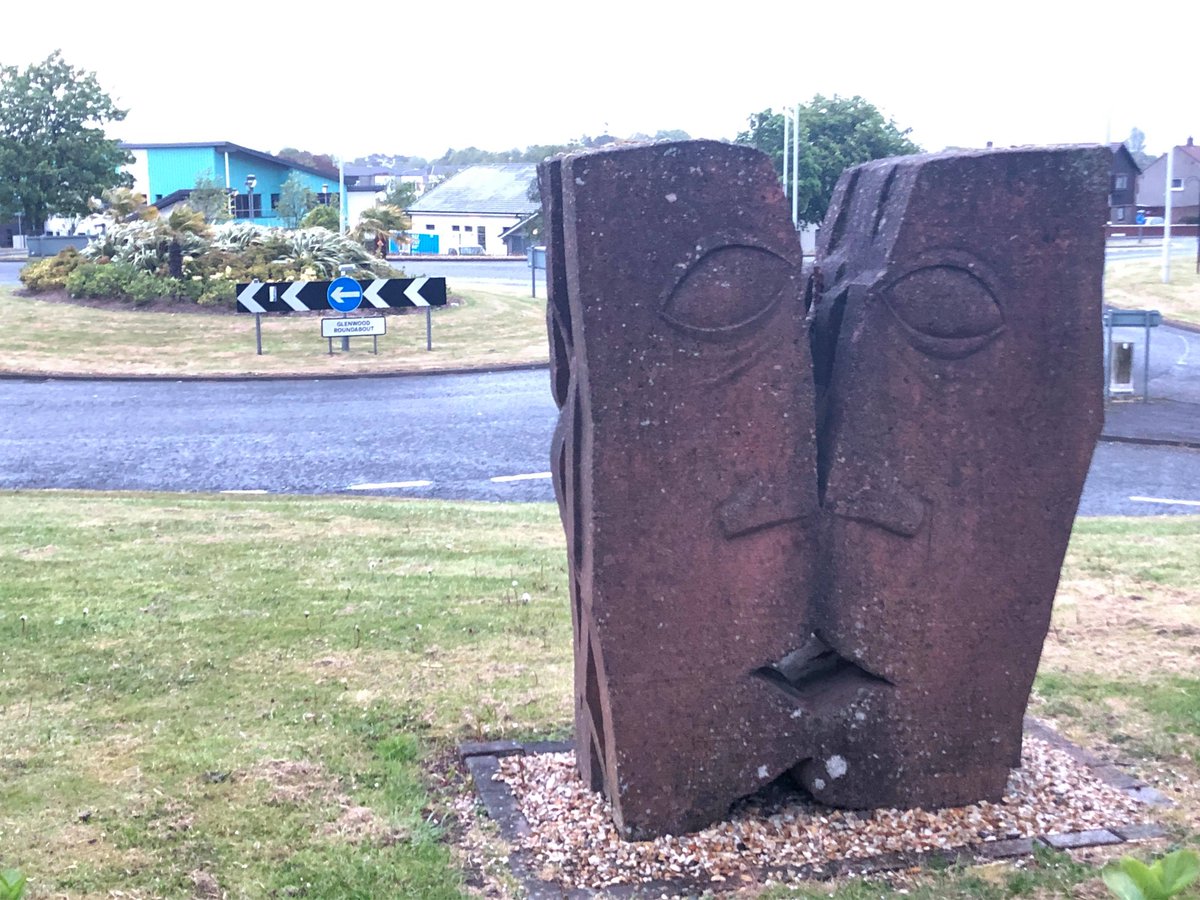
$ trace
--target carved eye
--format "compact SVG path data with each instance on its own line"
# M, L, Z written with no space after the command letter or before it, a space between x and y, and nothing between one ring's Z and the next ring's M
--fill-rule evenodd
M905 275L891 285L885 295L888 306L905 328L907 336L915 348L928 355L948 359L962 358L983 348L1000 334L1004 326L1003 313L993 294L984 282L967 270L956 266L929 266Z
M747 245L727 245L706 253L690 267L666 298L662 311L663 318L682 330L697 337L723 337L735 334L765 316L777 303L784 287L793 277L793 267L786 260L769 250Z

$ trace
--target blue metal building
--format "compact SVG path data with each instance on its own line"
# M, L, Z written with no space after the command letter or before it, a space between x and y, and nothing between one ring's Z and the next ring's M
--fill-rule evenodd
M338 170L303 165L270 154L227 142L122 144L134 157L134 162L125 168L134 177L134 190L145 195L151 204L164 205L185 199L201 176L207 175L230 191L235 220L267 225L282 225L277 211L282 185L293 174L297 174L309 189L317 195L322 203L337 203Z

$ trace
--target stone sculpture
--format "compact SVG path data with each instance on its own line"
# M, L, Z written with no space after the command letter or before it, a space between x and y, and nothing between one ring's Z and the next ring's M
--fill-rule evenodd
M552 388L561 412L551 453L554 482L567 537L575 642L577 755L582 776L611 800L620 833L635 839L694 830L722 816L734 800L789 772L821 802L848 807L956 805L1000 796L1010 767L1019 762L1022 721L1078 499L1102 418L1100 307L1108 153L1102 148L1048 148L916 156L872 162L843 174L821 233L815 268L806 274L783 194L767 157L749 148L712 142L681 142L601 150L550 160L538 172L546 222Z

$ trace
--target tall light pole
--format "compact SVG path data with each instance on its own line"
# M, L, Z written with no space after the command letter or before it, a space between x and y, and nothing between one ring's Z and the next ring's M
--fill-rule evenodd
M1172 207L1174 145L1167 150L1167 157L1165 183L1164 208L1163 242L1162 253L1162 283L1170 283L1170 238Z
M799 221L798 170L800 158L799 140L800 128L800 105L798 104L793 108L792 149L793 153L792 164L793 191L792 198L792 215L794 229L799 230Z
M344 161L339 157L339 234L346 234L346 215L345 184Z
M1200 176L1192 175L1185 178L1183 183L1196 182L1197 190L1197 200L1196 231L1197 239L1196 262L1196 274L1200 275Z
M789 131L790 119L788 111L785 106L782 114L783 134L782 179L784 190L786 195L789 189L788 181L789 177Z
M254 217L254 206L253 202L254 190L257 180L255 174L248 174L245 181L248 196L247 213L249 221L253 223Z

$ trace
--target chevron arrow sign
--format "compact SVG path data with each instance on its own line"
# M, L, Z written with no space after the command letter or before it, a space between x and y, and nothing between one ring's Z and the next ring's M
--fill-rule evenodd
M327 311L332 308L328 298L329 281L306 282L258 282L237 284L237 312L243 313ZM376 308L430 307L444 306L448 303L445 278L419 277L410 279L385 279L361 280L357 282L361 288L363 305Z

